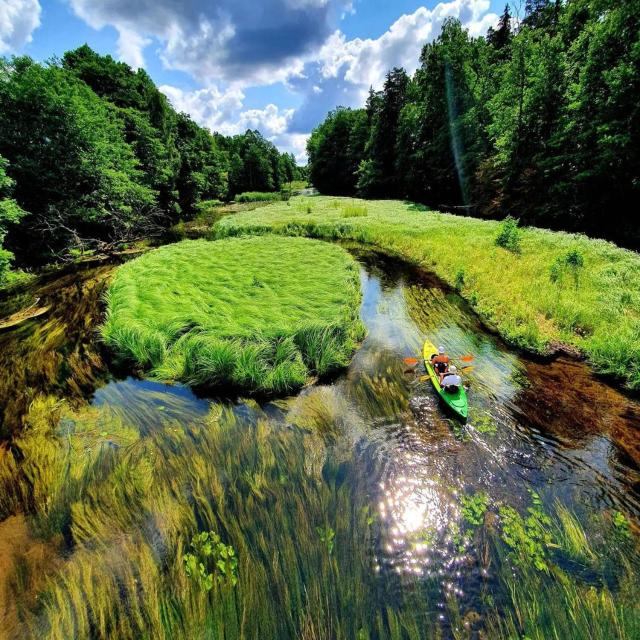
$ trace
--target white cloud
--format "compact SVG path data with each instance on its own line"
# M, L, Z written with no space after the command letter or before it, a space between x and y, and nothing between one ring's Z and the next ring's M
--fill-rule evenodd
M280 110L275 104L269 104L263 109L253 109L242 112L238 120L228 128L236 133L242 132L248 129L257 129L270 139L275 136L283 134L287 131L288 124L294 112L293 108Z
M349 0L217 0L75 0L68 0L76 15L97 30L109 25L119 31L119 51L122 58L137 63L141 62L144 47L154 38L160 45L160 56L166 67L185 71L204 83L224 81L242 86L274 83L301 72L306 56L313 54L330 33L335 12L350 4Z
M231 122L235 119L243 105L244 95L240 89L233 87L221 92L215 85L209 88L192 91L185 91L169 85L163 85L158 88L167 96L176 110L187 113L197 122L213 131L219 131L225 134Z
M145 63L143 53L144 48L151 43L151 39L142 36L136 32L126 28L120 28L117 45L119 58L135 69L144 67Z
M227 135L241 134L248 129L256 129L282 150L292 152L299 162L304 162L306 157L305 151L308 134L288 133L289 123L294 113L294 109L281 109L274 104L268 104L262 109L252 109L242 110L244 95L240 89L232 87L225 91L221 91L216 87L192 91L185 91L169 85L164 85L159 88L169 99L177 110L190 114L195 121L211 130Z
M388 70L395 66L405 68L410 75L417 68L422 47L438 35L445 20L450 17L457 17L473 36L480 35L497 22L499 16L487 12L490 6L490 0L454 0L436 5L432 10L420 6L413 14L406 14L397 19L382 36L376 39L360 39L346 40L345 36L339 31L334 32L321 49L319 54L322 76L326 78L335 77L342 71L347 82L358 85L380 87Z
M338 106L362 106L370 86L380 88L389 69L401 65L411 74L417 67L422 46L438 36L445 20L451 17L458 18L472 36L480 35L497 22L498 16L489 12L491 0L452 0L437 4L432 10L422 6L414 12L400 17L378 38L348 40L339 29L327 36L314 52L286 59L276 73L265 67L256 75L245 75L242 83L224 73L222 79L227 79L227 88L223 91L216 86L186 93L174 87L161 87L177 109L190 113L195 120L213 130L229 135L243 132L248 128L257 129L282 149L293 152L299 162L305 162L308 132L323 119L328 111ZM179 28L168 35L162 55L175 66L179 63L186 71L200 63L203 77L211 77L220 61L214 57L198 58L205 44L211 41L213 27L200 25L201 35L192 33L190 41ZM276 104L268 104L262 109L243 109L244 95L240 87L248 83L270 83L284 79L290 89L306 96L299 110L279 108ZM221 49L227 48L234 37L233 24L220 18L222 26L216 35ZM324 0L274 0L284 2L289 6L324 6ZM89 0L71 0L76 3Z
M281 151L285 151L293 154L298 165L305 165L308 159L306 149L306 144L311 134L285 133L274 138L272 141Z
M392 67L403 67L411 75L418 66L420 54L423 46L438 36L445 20L451 17L458 18L472 36L480 35L498 22L498 15L489 12L491 0L453 0L437 4L432 10L420 6L415 12L401 16L378 38L348 40L342 32L337 30L332 33L321 48L316 58L305 65L303 73L288 80L288 86L308 96L292 119L292 126L297 131L307 131L318 123L327 111L338 106L362 106L370 87L381 88L386 74Z
M41 7L38 0L0 0L0 54L16 52L27 43L31 42L33 32L40 24Z

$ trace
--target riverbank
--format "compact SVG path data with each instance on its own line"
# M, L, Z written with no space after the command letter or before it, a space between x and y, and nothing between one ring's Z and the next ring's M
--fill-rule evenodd
M640 256L606 241L590 239L585 236L534 228L520 229L517 244L510 250L495 243L502 228L501 223L428 211L419 205L394 201L369 201L347 198L318 196L309 198L301 197L221 219L211 232L217 238L249 234L273 233L331 239L348 239L371 245L435 273L464 297L488 327L495 329L508 343L533 353L549 355L560 348L578 352L586 357L597 372L614 378L632 390L640 390Z

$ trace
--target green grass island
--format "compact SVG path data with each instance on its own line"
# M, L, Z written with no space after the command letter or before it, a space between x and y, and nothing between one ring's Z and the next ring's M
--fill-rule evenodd
M249 393L266 394L288 393L319 377L329 374L347 365L365 331L359 317L361 296L358 265L342 247L316 240L268 236L245 238L233 238L216 241L188 240L154 250L120 267L108 290L106 320L101 328L102 337L118 360L132 364L140 371L155 379L211 388L227 388Z

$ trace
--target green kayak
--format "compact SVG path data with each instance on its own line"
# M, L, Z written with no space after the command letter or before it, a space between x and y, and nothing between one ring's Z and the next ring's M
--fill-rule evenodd
M445 390L440 386L439 379L431 363L431 359L432 355L437 354L437 349L430 341L425 341L423 351L425 367L430 379L438 394L444 403L453 414L461 420L466 421L468 416L468 405L467 396L464 387L461 386L455 393L451 393Z

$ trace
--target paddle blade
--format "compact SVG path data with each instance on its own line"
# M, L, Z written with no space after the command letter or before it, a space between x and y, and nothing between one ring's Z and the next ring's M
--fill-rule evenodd
M471 365L469 366L462 367L461 371L464 373L467 373L474 370L475 366Z
M474 360L474 356L470 355L467 355L460 357L460 360L464 362L470 362Z
M418 363L419 362L417 358L411 357L406 357L408 358L404 358L404 363L410 366L416 366Z

